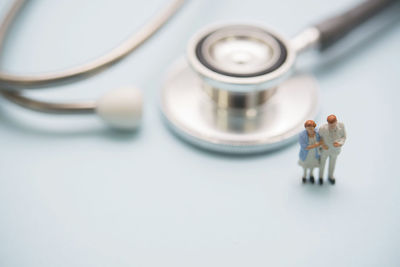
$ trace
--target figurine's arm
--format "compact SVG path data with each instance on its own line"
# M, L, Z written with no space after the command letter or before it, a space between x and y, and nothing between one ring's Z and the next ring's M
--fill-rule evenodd
M314 148L318 147L322 145L321 138L320 134L317 132L316 133L316 137L317 143L313 145L312 144L312 148Z
M343 126L343 134L341 138L337 141L341 146L343 146L346 140L346 133L344 125Z
M337 140L334 144L335 147L339 147L343 146L346 140L346 133L344 125L342 127L342 137Z
M320 146L321 145L320 142L317 143L313 145L310 145L306 147L306 150L309 150Z
M323 139L323 134L324 136L325 132L322 126L321 129L320 127L318 132L319 138L319 143L324 150L328 150L329 148L326 144Z
M308 144L306 140L305 135L301 134L299 136L299 142L301 149L303 149L307 150L307 148Z
M328 150L329 148L325 143L322 137L320 137L320 142L319 142L322 147L324 150Z

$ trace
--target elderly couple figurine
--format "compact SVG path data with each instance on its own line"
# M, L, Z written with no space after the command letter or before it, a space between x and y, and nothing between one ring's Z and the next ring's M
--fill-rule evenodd
M331 184L335 184L335 179L333 175L337 157L341 151L341 147L344 145L346 138L346 134L344 124L337 121L336 115L330 115L326 118L328 123L323 125L318 129L316 129L316 123L311 120L305 121L305 130L299 134L300 151L299 156L299 165L303 167L304 171L302 182L305 183L307 175L307 169L310 169L310 182L315 183L313 172L314 168L319 168L319 184L323 185L323 180L325 165L329 157L328 179Z

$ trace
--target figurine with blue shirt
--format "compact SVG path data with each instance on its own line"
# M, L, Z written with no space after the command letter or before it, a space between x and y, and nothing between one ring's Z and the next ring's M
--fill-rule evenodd
M307 178L307 169L309 172L310 182L314 184L315 180L313 173L314 168L318 168L320 165L320 157L318 148L321 144L320 143L320 137L318 132L316 129L316 123L312 120L307 120L304 125L305 130L299 134L299 140L300 148L299 159L298 164L303 167L304 172L302 178L302 182L306 184Z

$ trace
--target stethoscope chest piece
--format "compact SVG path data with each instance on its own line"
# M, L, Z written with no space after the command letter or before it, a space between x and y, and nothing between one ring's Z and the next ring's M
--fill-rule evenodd
M200 32L188 44L188 59L180 59L172 67L166 78L162 91L161 98L162 111L173 131L189 142L204 148L219 152L236 153L252 153L265 151L277 148L288 143L304 128L303 124L305 120L316 116L318 105L318 94L317 85L313 77L306 75L289 76L294 62L295 53L288 42L276 34L261 27L249 25L224 25L212 27Z

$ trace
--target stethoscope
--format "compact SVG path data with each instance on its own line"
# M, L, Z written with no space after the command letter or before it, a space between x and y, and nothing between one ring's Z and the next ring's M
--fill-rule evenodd
M48 87L68 83L92 76L118 62L136 49L157 32L177 11L182 5L185 0L171 0L169 4L138 31L125 41L111 51L92 61L79 66L57 72L34 76L9 74L0 72L0 92L3 97L21 106L32 110L46 113L65 114L97 114L107 124L113 128L125 130L134 130L139 126L142 114L142 94L140 90L135 87L124 87L113 89L97 100L72 103L48 102L29 97L23 93L24 90ZM0 27L0 47L12 22L27 0L15 0L12 4L3 21Z
M357 26L394 3L396 0L367 0L343 13L306 29L289 41L277 33L260 25L224 24L210 26L199 32L190 40L187 50L187 60L177 61L168 74L163 87L161 101L162 111L170 127L178 136L195 145L213 151L238 154L261 152L279 148L294 140L303 129L305 120L316 118L319 104L318 85L311 75L292 75L296 56L310 48L318 48L321 52L331 46Z
M367 0L342 14L306 29L289 41L278 34L260 25L224 24L211 26L199 32L190 40L187 51L187 60L183 59L179 60L173 65L166 78L161 93L161 109L171 129L184 139L198 146L215 151L233 153L253 153L277 148L290 142L303 128L304 121L316 116L318 108L318 90L316 80L311 75L291 75L297 54L315 47L322 51L329 47L357 26L387 7L397 0ZM35 76L22 76L0 73L0 91L3 97L23 107L42 112L53 113L96 113L110 126L121 129L135 129L140 123L142 104L141 92L134 88L121 88L113 90L98 100L79 103L54 103L38 100L24 95L23 90L32 88L47 87L91 76L119 61L152 36L181 6L184 0L172 0L170 4L139 31L119 46L96 60L74 68L59 72ZM25 1L16 0L0 27L0 46L12 21Z

